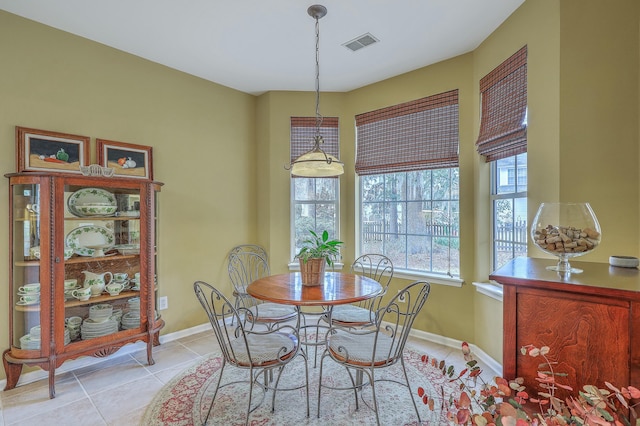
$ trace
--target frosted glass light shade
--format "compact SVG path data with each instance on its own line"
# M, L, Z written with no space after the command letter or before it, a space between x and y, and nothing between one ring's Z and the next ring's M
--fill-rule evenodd
M344 171L343 165L336 157L326 154L322 151L312 151L302 155L292 164L291 173L293 175L303 177L330 177L342 175ZM327 157L331 161L327 162Z

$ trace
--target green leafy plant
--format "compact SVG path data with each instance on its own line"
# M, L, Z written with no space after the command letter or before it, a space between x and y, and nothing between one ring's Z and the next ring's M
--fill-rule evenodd
M321 236L312 230L308 230L311 236L303 241L303 246L295 257L295 258L300 259L306 264L309 259L316 258L324 258L329 266L332 266L335 259L340 255L339 246L343 244L343 241L333 240L329 240L329 236L328 231L324 230Z
M432 411L438 408L444 411L446 420L451 424L462 425L492 426L497 425L532 426L587 425L640 426L640 420L635 408L639 403L631 403L640 398L640 390L632 386L618 388L605 381L606 390L592 385L585 385L581 390L563 400L556 396L556 390L561 389L573 392L571 387L561 383L562 377L566 377L565 373L555 371L555 363L548 358L549 348L545 346L539 348L532 345L522 346L521 351L523 356L540 357L544 360L539 365L536 379L540 388L536 397L531 396L524 387L522 377L509 381L501 377L495 377L493 383L486 383L481 376L482 372L472 355L468 345L465 341L462 346L462 352L467 363L465 368L456 374L454 366L447 366L445 362L423 355L422 361L428 363L440 370L444 380L458 383L459 393L446 395L442 385L437 395L428 395L425 388L419 387L417 391L419 397ZM481 383L477 390L478 379Z

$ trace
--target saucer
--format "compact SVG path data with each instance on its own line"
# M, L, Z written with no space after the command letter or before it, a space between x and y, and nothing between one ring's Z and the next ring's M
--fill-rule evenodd
M39 299L38 301L30 302L26 302L20 301L16 302L16 305L21 306L26 306L31 305L38 304L40 303Z
M40 292L23 292L19 291L18 290L17 295L22 296L39 296L40 294Z

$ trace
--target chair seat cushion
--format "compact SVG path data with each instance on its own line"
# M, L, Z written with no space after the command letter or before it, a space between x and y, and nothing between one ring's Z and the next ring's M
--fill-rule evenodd
M331 315L331 320L337 322L345 324L354 324L352 325L367 324L371 322L373 314L367 309L353 305L338 305L333 307Z
M238 338L234 339L230 342L232 350L231 358L235 357L236 363L241 366L250 366L252 361L254 366L266 366L274 364L287 359L294 355L297 349L298 343L297 337L291 334L277 332L259 335L251 334L247 334L246 338L251 356L251 361L246 351L247 347L243 338Z
M396 357L397 341L382 333L353 334L342 330L336 330L336 332L328 337L327 347L333 358L340 362L352 365L361 366L382 366L395 362ZM373 348L376 337L377 334L377 344L375 354L373 354Z
M255 320L259 322L266 322L283 321L295 317L297 312L294 306L274 303L263 303L250 307L249 309L254 316L255 314Z

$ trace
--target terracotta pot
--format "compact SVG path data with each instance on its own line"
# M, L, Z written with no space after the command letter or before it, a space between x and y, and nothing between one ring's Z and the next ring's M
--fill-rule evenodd
M306 286L317 286L322 284L325 270L325 266L326 262L324 258L311 258L313 259L308 259L306 263L301 259L299 259L300 265L302 284Z

